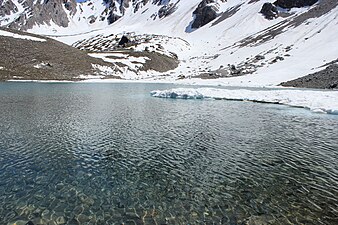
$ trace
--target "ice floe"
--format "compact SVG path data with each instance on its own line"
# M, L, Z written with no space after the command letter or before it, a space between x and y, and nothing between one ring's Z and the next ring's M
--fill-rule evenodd
M311 111L338 115L338 91L324 91L308 90L286 89L270 89L262 90L234 89L208 88L175 88L177 89L161 90L156 90L151 92L151 96L155 97L164 98L187 99L219 99L228 100L247 101L267 103L281 104L296 107L303 107L311 110Z

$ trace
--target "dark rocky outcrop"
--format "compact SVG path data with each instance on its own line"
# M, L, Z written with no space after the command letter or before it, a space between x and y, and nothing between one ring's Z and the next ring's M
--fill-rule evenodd
M0 0L0 16L3 17L1 16L6 16L7 14L7 16L11 14L11 12L15 13L18 12L18 9L14 3L10 0L4 2L3 0Z
M334 63L325 68L325 69L315 73L290 81L281 83L280 85L282 86L289 87L310 88L332 89L337 89L338 87L338 64Z
M120 46L124 46L130 42L129 38L125 36L122 36L122 37L119 42L118 45Z
M195 15L195 19L193 22L191 26L191 28L195 29L203 26L215 19L218 16L217 11L218 11L216 7L214 5L210 5L211 3L215 3L215 0L203 0L198 6L194 12L193 13L194 17Z
M177 4L170 3L170 4L162 6L159 10L158 13L159 18L163 18L168 16L175 12L177 8Z
M115 22L122 17L117 15L113 12L111 12L107 18L108 24L111 24Z
M24 8L25 8L25 12L20 15L17 19L8 26L9 28L25 30L32 28L35 25L39 25L52 22L59 26L63 27L67 27L69 22L67 14L64 9L65 8L71 16L76 13L76 0L46 0L42 3L31 0L27 0L21 3ZM0 12L0 16L8 15L12 13L18 12L17 7L10 0L5 3L1 3Z
M278 17L278 11L276 6L271 3L264 3L262 8L260 12L261 13L263 14L265 18L271 20Z
M279 7L288 9L296 7L297 8L308 6L311 6L317 2L319 1L317 0L278 0L274 2L274 5L279 6Z

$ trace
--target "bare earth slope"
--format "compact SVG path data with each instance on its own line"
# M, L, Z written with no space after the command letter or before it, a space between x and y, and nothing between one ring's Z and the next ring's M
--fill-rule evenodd
M39 38L46 41L37 41L0 35L0 80L20 79L25 80L79 80L79 75L93 75L101 72L94 69L93 65L98 65L94 68L101 67L105 67L109 68L111 65L99 59L91 57L85 52L54 40L36 35L6 29L2 29L5 31L22 35Z

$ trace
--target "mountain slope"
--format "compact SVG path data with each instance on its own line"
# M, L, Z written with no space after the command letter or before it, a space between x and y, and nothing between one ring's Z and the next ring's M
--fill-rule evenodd
M172 52L178 57L180 64L176 69L163 73L154 73L148 71L153 79L174 80L184 78L204 78L209 80L190 79L181 82L190 82L215 83L208 78L218 78L217 83L227 85L242 85L257 86L274 85L319 71L324 64L338 58L337 48L338 44L336 28L338 23L338 2L333 0L307 1L282 0L277 1L237 0L202 0L180 1L176 0L156 1L115 1L111 0L103 2L96 0L75 4L76 11L65 10L69 23L65 26L61 26L52 20L48 22L44 21L29 28L30 32L45 34L68 44L73 44L80 49L92 51L97 44L115 47L116 40L110 37L120 37L125 33L132 39L144 35L149 35L149 40L127 48L142 52L149 48L157 52L156 45L161 45L160 53ZM146 78L126 65L123 77L129 79ZM101 51L112 51L112 49L106 48ZM109 62L116 66L116 62L109 60ZM266 3L269 7L262 9ZM12 21L11 26L18 23ZM21 29L28 29L24 25Z
M93 58L89 56L84 52L66 45L57 41L47 38L39 36L11 30L4 30L0 29L0 51L1 55L0 66L0 80L9 80L13 79L18 80L80 80L89 75L97 75L104 78L103 70L109 70L113 72L111 65L99 59ZM111 77L115 79L119 77Z

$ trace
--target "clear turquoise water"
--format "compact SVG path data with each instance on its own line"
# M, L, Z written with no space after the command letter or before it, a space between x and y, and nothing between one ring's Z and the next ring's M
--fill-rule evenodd
M155 89L168 89L171 85L159 84L47 84L25 83L0 83L0 224L31 222L35 224L229 224L338 224L338 116L316 114L303 109L296 109L283 106L243 102L223 101L159 99L150 97L149 92Z

